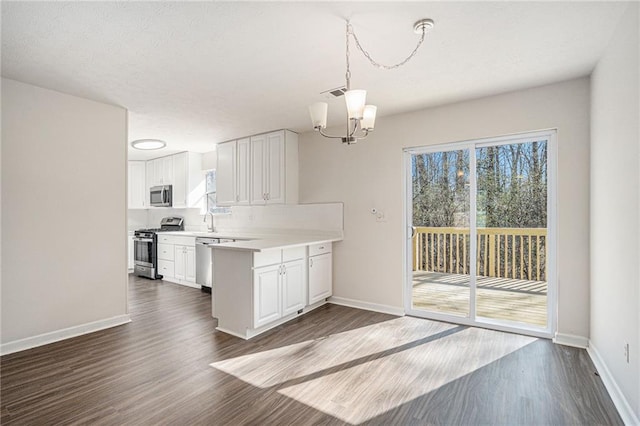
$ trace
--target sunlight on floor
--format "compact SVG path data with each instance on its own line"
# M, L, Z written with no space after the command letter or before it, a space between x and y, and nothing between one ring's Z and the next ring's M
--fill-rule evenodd
M535 338L428 321L410 317L402 317L396 319L341 333L322 339L302 342L214 363L211 366L262 389L271 388L286 396L354 425L365 421L432 391L495 361L537 340Z

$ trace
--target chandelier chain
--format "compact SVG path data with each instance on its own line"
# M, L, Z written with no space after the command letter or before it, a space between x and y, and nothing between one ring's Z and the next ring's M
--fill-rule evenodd
M349 29L350 25L347 21L346 42L346 72L345 76L346 80L346 90L350 90L350 80L351 76L350 67L350 58L349 37Z
M349 80L350 75L349 66L349 35L352 35L357 47L369 61L372 65L380 69L390 70L401 67L414 57L424 40L426 31L423 26L420 38L414 50L402 61L393 65L387 65L376 62L371 56L370 53L363 48L353 29L352 25L347 20L347 83Z

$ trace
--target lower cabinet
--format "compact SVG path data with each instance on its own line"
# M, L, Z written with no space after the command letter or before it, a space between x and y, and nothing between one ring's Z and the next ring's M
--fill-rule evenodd
M195 246L174 245L174 276L179 279L191 282L195 282L195 272L196 268L195 253Z
M158 239L158 247L157 251L158 261L158 273L162 275L164 280L193 287L199 287L195 282L196 261L195 260L195 237L191 237L171 235L160 235Z
M304 260L298 260L254 269L254 283L253 296L254 304L253 308L254 316L253 327L257 328L298 311L306 306L304 289L305 285Z
M330 244L318 244L309 246L308 271L308 303L313 304L332 296L332 245Z
M218 319L217 330L245 339L249 339L319 306L331 295L331 244L320 244L254 251L213 246L213 272L214 280L212 311L213 316Z

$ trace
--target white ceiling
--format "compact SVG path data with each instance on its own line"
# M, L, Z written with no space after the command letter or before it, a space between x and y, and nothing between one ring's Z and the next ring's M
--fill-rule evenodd
M392 63L402 60L414 47L418 38L411 26L420 18L432 18L435 23L418 55L401 69L387 71L375 69L352 45L352 87L368 89L368 103L378 105L378 116L382 116L588 75L600 57L627 5L609 2L310 2L2 2L2 76L71 94L123 106L129 110L129 139L158 138L165 140L168 148L148 154L130 149L130 159L142 159L184 150L210 152L217 142L280 128L303 132L311 129L306 106L322 99L321 92L344 84L345 18L350 18L357 35L376 61ZM345 111L342 98L330 101L329 125L343 124Z

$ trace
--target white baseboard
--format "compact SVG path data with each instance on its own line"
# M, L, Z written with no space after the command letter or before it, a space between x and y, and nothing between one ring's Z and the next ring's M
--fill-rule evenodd
M585 349L589 346L589 340L587 337L568 334L562 334L556 332L552 342L558 344Z
M587 351L595 366L601 379L614 403L625 425L640 425L640 420L633 411L628 401L620 389L616 382L593 343L589 340L589 344Z
M0 346L0 355L5 355L25 350L59 341L113 327L131 322L129 315L127 314L67 328L50 332L27 338L5 343Z
M403 308L387 305L378 304L366 302L358 300L332 296L328 300L329 303L350 307L372 311L388 314L399 316L404 316L405 312Z

